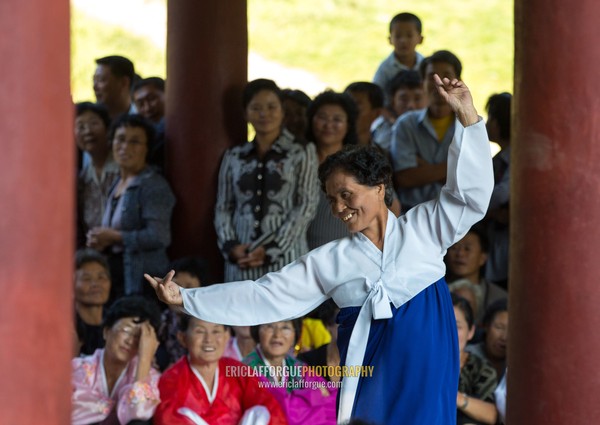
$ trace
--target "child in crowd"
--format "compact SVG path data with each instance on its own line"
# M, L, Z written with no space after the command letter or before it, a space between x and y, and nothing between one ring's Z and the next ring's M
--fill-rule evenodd
M373 82L380 86L384 92L386 99L386 105L390 103L389 93L391 80L399 71L411 69L418 70L421 62L424 57L415 50L417 46L423 42L422 29L422 24L420 19L415 14L405 12L395 15L390 22L389 29L389 42L394 48L393 52L381 63L374 76Z
M389 95L391 100L388 108L373 123L371 128L372 138L373 142L384 150L389 153L391 144L392 134L392 126L398 117L406 112L414 110L422 109L427 107L427 98L425 94L421 77L418 71L410 70L402 70L391 80Z

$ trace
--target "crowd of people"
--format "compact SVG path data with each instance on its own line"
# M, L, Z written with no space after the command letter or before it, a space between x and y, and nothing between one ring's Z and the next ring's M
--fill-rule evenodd
M378 67L372 82L356 81L341 92L326 90L312 99L299 89L281 89L271 80L257 79L245 85L241 101L245 117L256 136L224 152L219 174L214 219L218 247L225 261L225 284L212 284L206 262L192 256L170 260L171 218L177 200L164 174L166 81L158 77L140 78L130 60L119 55L98 59L93 81L96 101L75 104L74 133L79 156L77 195L77 252L75 258L75 326L73 372L73 424L334 424L338 421L383 425L408 414L425 423L496 424L505 421L505 381L508 332L508 225L511 94L492 94L488 101L485 128L474 111L467 87L460 81L462 64L454 53L441 49L426 58L415 50L423 41L421 20L412 13L396 14L388 25L392 52ZM502 147L494 159L487 200L485 159L471 165L461 152L483 137ZM340 373L340 367L353 364L372 365L376 375L357 378ZM177 298L156 299L157 286L177 283ZM363 306L376 292L385 299L366 313ZM416 399L414 394L435 392L442 387L451 391ZM150 286L143 276L160 277L174 271ZM425 373L423 364L441 363ZM486 154L482 148L471 156Z

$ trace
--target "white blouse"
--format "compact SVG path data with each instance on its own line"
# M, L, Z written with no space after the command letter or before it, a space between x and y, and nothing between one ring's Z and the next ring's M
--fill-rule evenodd
M189 314L210 322L241 326L281 321L303 316L331 297L339 307L362 306L351 336L345 364L349 366L362 365L369 332L371 319L383 319L392 317L390 302L398 308L445 275L444 256L447 248L463 237L471 226L483 218L487 210L494 183L490 148L484 123L481 119L478 123L465 128L457 121L454 139L449 149L447 181L437 199L421 204L397 219L389 210L383 252L361 233L328 243L308 253L277 272L269 273L255 281L241 281L194 289L181 289L185 311ZM345 377L340 396L340 416L349 417L359 378Z

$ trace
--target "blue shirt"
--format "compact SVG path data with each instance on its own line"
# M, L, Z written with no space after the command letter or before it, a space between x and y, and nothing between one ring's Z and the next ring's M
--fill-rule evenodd
M438 164L446 162L450 145L453 139L456 124L454 122L447 130L442 141L439 141L433 126L427 115L427 109L408 112L399 117L392 128L392 138L390 150L394 172L417 167L417 156L430 164ZM436 198L444 183L436 182L413 188L403 188L398 190L398 196L403 208L410 208L420 203Z

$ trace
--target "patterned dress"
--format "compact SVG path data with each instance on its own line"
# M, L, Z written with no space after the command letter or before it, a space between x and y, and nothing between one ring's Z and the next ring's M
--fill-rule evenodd
M460 372L459 385L459 392L465 393L469 396L488 402L495 403L494 392L498 383L496 371L487 361L474 354L470 354L465 364ZM457 410L457 425L469 423L470 424L479 423L465 415L459 410Z
M219 246L226 261L225 268L225 281L250 279L254 280L271 271L276 271L307 252L306 230L315 213L318 201L317 157L313 144L304 146L295 142L293 135L284 129L265 156L260 159L256 147L256 141L232 148L225 153L219 175L218 193L215 211L215 225ZM229 262L229 252L233 246L252 242L261 236L273 233L272 240L264 245L267 257L264 266L246 269L241 269L234 263Z
M115 384L111 392L108 391L103 363L104 349L98 349L92 356L80 357L72 359L72 425L80 425L101 422L105 425L111 425L126 424L135 419L144 420L150 419L160 401L158 386L159 374L155 369L151 369L149 375L143 381L135 381L138 358L132 359Z

